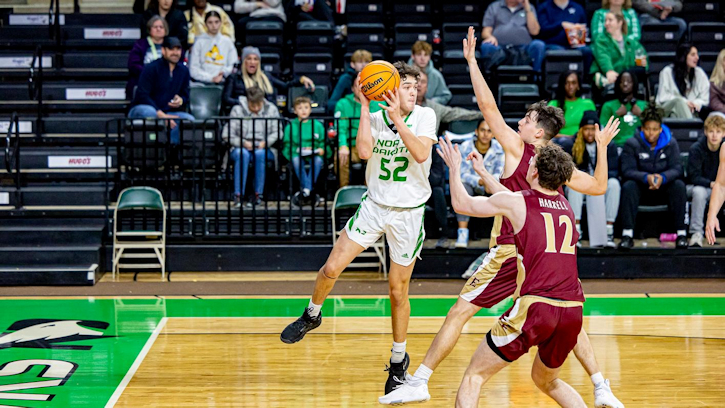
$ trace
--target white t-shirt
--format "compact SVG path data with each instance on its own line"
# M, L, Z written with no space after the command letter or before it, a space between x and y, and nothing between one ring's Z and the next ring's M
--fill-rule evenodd
M410 208L417 207L425 203L431 195L431 189L428 178L432 160L430 155L424 163L417 163L408 150L399 134L389 128L394 124L382 109L381 111L370 114L371 122L371 131L373 139L373 151L372 156L368 161L366 172L366 178L368 189L368 195L375 203L393 207ZM425 137L437 141L436 132L436 117L433 109L416 105L405 121L412 133L419 137Z

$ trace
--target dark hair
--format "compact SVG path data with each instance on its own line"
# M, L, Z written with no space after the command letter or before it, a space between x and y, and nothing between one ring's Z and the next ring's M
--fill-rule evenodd
M259 103L264 101L265 95L264 91L260 88L256 86L251 87L246 89L246 95L248 103Z
M409 76L415 77L416 83L420 78L420 69L416 66L409 65L401 61L397 61L392 65L397 69L402 81Z
M535 165L538 172L540 186L549 190L556 190L570 180L575 167L571 156L567 153L557 144L553 143L540 147L537 152L537 157Z
M649 121L654 121L662 124L663 120L663 114L662 110L658 108L655 104L650 103L643 111L640 117L641 123L644 124Z
M159 1L157 0L150 0L148 4L147 10L151 10L157 12L159 11ZM178 0L173 0L172 3L170 10L176 9L178 6Z
M311 103L312 103L310 98L306 96L299 96L294 99L293 106L294 107L296 108L298 105L306 103L311 105Z
M482 117L478 122L477 121L476 128L475 127L476 131L480 126L482 123L486 122L485 118Z
M576 71L571 70L562 73L559 78L558 84L556 92L556 99L560 108L564 110L564 106L566 99L566 94L565 87L567 79L572 74L576 75L579 86L579 88L576 92L576 96L579 97L581 96L581 86L582 82L579 73Z
M540 101L529 106L526 115L533 113L536 113L536 117L537 127L544 130L545 138L546 141L550 140L559 133L565 122L564 117L563 109L558 107L548 106L546 101Z
M213 11L210 11L205 14L204 22L206 23L208 19L212 17L217 17L221 22L221 16L217 11L211 10Z
M616 98L620 101L624 102L624 98L628 95L623 94L621 90L621 82L622 84L624 74L629 74L632 79L632 94L637 96L638 89L639 87L637 75L631 70L625 70L619 75L615 81L614 88L614 93Z
M694 86L695 74L695 69L690 69L687 65L687 56L694 46L692 43L686 42L679 45L676 52L676 58L673 70L674 81L677 86L680 93L683 97L686 96L687 91L686 76L690 86Z

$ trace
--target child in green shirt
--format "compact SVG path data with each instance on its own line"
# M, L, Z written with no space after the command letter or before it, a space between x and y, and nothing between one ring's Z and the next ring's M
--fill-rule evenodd
M326 132L323 124L318 121L309 118L311 111L311 100L305 96L294 99L294 111L297 117L288 124L284 130L282 154L292 163L295 173L300 181L301 192L296 193L292 203L309 200L313 185L316 181L324 165L324 157L326 152L325 139ZM305 168L309 165L309 169Z

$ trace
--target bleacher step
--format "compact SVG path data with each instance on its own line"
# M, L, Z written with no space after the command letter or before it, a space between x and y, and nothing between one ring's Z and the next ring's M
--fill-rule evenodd
M42 186L24 187L21 189L23 206L80 206L105 205L106 188L105 184L89 183L85 183L81 185L66 183L60 183L49 186ZM6 200L11 205L15 205L15 187L0 187L0 197Z
M99 268L97 263L92 264L62 265L54 264L42 267L25 265L21 266L6 266L0 267L0 285L5 286L34 286L39 285L43 286L60 285L76 285L93 286L100 278Z
M8 247L37 246L42 249L41 245L51 245L68 242L77 245L96 245L101 243L102 226L39 226L35 225L25 226L7 226L0 222L0 245Z
M0 247L0 266L17 265L47 266L56 265L73 265L96 264L100 263L100 245L88 245L84 246L29 246L7 247Z

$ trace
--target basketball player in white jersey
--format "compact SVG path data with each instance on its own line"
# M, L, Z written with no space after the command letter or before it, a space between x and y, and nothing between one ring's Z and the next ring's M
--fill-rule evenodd
M372 115L369 110L369 102L360 89L355 90L362 106L356 142L360 158L367 160L366 179L368 190L354 215L347 223L327 260L318 273L312 297L302 316L285 328L280 339L287 344L301 341L306 333L321 325L321 307L342 271L363 251L385 234L390 250L391 266L389 276L389 289L393 334L393 346L385 394L403 384L410 357L405 351L410 309L408 294L409 281L425 237L423 222L425 203L432 192L428 179L431 163L430 153L436 141L436 118L433 109L416 105L419 68L398 62L394 64L399 73L401 81L398 89L385 97L388 106Z

